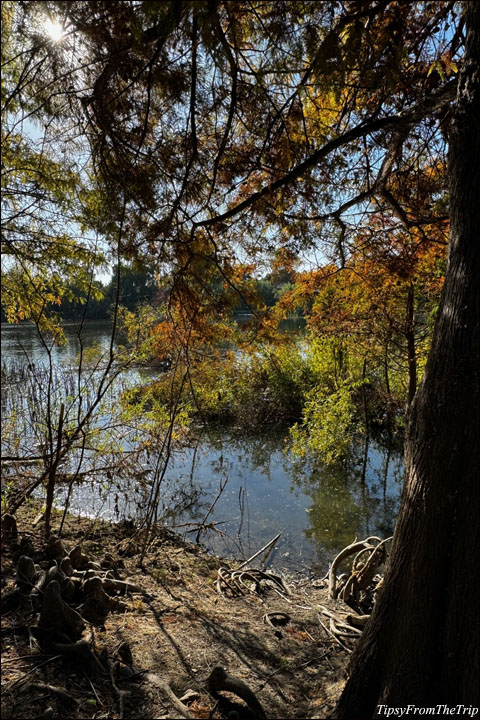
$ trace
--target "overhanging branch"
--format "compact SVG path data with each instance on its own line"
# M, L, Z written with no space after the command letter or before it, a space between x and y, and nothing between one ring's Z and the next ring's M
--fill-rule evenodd
M408 130L427 116L437 111L453 100L455 96L457 83L456 79L452 79L441 88L430 95L427 99L414 105L410 110L394 115L363 122L337 138L328 142L300 163L294 167L281 178L263 187L238 204L223 213L218 214L210 218L194 223L194 227L210 227L227 220L246 210L263 198L287 185L300 177L307 171L314 167L334 151L364 136L378 131L401 130Z

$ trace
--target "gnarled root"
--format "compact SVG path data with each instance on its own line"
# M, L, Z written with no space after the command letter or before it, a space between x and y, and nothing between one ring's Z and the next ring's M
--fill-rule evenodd
M16 584L19 589L23 591L30 591L33 587L37 578L37 574L33 559L30 557L23 555L18 559L16 578Z
M44 598L39 623L41 627L56 629L64 633L74 640L79 639L85 627L85 623L79 613L66 604L61 595L60 585L57 580L52 580L45 589Z
M237 570L230 570L222 566L218 571L218 578L216 584L216 588L220 595L230 593L232 597L242 596L246 593L259 593L265 588L270 588L274 590L284 598L290 593L282 578L272 573L255 569Z
M7 513L2 516L1 529L1 538L5 541L16 540L18 536L18 532L17 527L16 520L15 516Z
M361 541L356 541L342 550L335 558L329 571L329 596L333 599L338 598L358 610L360 596L371 584L378 569L386 561L386 543L390 541L391 537L384 540L376 537L370 537ZM345 583L338 590L336 572L341 562L348 558L355 555L352 565L352 570Z
M266 718L265 713L259 701L253 692L245 682L229 674L221 667L217 665L212 671L208 679L208 686L210 691L215 694L219 691L228 691L233 693L245 701L254 714L260 718Z
M85 581L83 586L84 594L84 601L82 605L79 609L83 617L94 625L103 625L111 607L111 601L109 597L104 591L101 578L97 577L93 577Z

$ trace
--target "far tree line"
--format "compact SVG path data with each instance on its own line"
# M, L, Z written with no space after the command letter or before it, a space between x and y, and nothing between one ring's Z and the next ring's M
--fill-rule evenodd
M84 318L88 320L107 320L111 318L113 306L116 300L116 275L112 274L110 280L92 279L92 292L88 293L74 284L67 285L67 291L58 305L54 303L51 308L60 320L66 322L74 322ZM162 300L162 294L155 276L154 268L131 266L123 263L120 273L120 292L119 299L122 306L131 311L135 310L140 306L146 304L159 305ZM260 278L251 279L261 302L267 307L273 307L284 293L294 288L294 275L285 270L274 273L269 273ZM238 305L234 310L238 313L248 313L251 307L239 298ZM9 322L2 304L1 311L1 323Z

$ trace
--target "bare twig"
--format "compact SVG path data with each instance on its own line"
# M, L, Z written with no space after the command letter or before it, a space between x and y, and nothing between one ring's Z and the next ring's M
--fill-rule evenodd
M238 566L237 565L236 571L237 571L247 566L257 557L271 546L275 544L280 537L282 533L279 533L259 550L246 560Z

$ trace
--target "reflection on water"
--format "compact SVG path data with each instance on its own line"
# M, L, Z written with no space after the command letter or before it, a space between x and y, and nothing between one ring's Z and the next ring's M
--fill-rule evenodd
M398 509L403 460L398 456L388 457L384 450L371 444L364 480L362 476L363 454L360 447L345 466L334 468L297 460L285 451L285 435L251 436L210 431L202 434L195 446L174 455L164 482L159 516L166 516L168 524L194 540L197 529L189 524L202 521L219 491L220 484L226 481L225 488L206 522L214 522L216 529L201 535L201 543L219 555L250 556L280 531L283 535L269 559L269 564L277 569L298 570L314 569L323 575L334 554L356 538L372 535L388 536L392 533ZM128 488L119 488L113 493L100 485L76 487L72 505L72 510L114 519L141 516L148 494L149 486L142 487L133 481Z
M315 545L316 556L314 561L324 567L338 551L353 541L355 537L359 539L371 535L386 537L392 534L399 507L399 497L403 474L403 460L398 454L393 455L391 450L371 444L368 448L367 461L364 466L364 449L359 446L353 449L351 457L341 466L328 466L310 463L306 466L294 467L293 479L311 499L309 511L310 526L305 533Z
M351 458L341 467L328 467L308 459L298 460L286 451L286 433L257 434L253 436L225 431L205 432L189 447L173 456L163 484L159 516L165 516L168 523L194 540L197 530L187 523L203 521L222 484L226 485L206 522L214 522L216 530L211 529L199 538L208 548L221 555L249 556L281 531L282 535L268 563L277 569L306 570L313 568L323 575L332 556L356 537L391 534L398 510L402 471L402 459L392 451L372 444L366 450L361 445L353 449ZM147 474L140 483L138 477L120 481L91 482L74 488L70 509L77 512L112 519L141 516L151 489ZM2 324L2 359L25 357L24 350L38 363L42 357L41 347L31 328L25 326L4 328ZM88 323L85 344L108 345L108 326L104 323ZM73 343L55 349L56 359L74 365L78 347L73 334ZM62 504L61 490L56 500ZM23 349L15 342L20 339Z
M2 362L21 361L26 361L30 363L41 364L46 362L46 355L39 336L34 327L29 324L10 325L2 322L1 329L1 342ZM80 350L80 340L78 336L79 324L68 323L63 326L68 342L61 345L56 345L45 335L45 341L52 352L52 361L73 367L77 362ZM83 348L98 346L104 350L108 348L110 340L111 321L90 321L85 324L81 337Z

